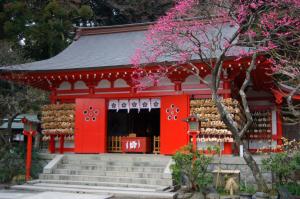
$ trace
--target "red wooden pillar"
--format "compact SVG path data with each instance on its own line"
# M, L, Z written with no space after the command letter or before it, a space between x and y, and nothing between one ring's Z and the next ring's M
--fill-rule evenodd
M60 147L59 148L60 154L63 154L64 152L64 135L60 135Z
M88 82L87 85L89 89L89 93L90 95L94 95L95 93L95 86L96 86L94 82Z
M51 152L51 154L55 153L55 135L50 135L50 139L48 149L50 154Z
M27 135L27 143L26 160L26 167L25 165L26 172L25 177L26 181L29 181L31 177L30 176L31 165L32 153L32 145L33 135L34 137L37 133L37 132L32 130L32 123L30 122L25 118L23 118L22 121L24 124L24 128L23 133L26 137ZM25 125L29 125L29 131L25 130Z
M282 145L282 135L283 137L282 123L281 108L283 100L283 96L278 92L273 90L274 98L275 96L276 110L276 124L277 132L276 130L277 134L276 135L277 145Z
M276 121L277 135L276 134L277 141L277 145L282 145L282 135L283 137L282 123L281 108L283 100L283 96L278 93L274 93L276 106L276 119L277 123Z
M27 134L27 148L26 163L26 173L25 178L26 176L26 181L29 181L30 179L31 162L32 156L32 137L33 137L31 133L31 132ZM25 132L24 135L26 135Z
M137 93L137 87L131 87L131 93L133 94Z
M230 81L228 78L224 78L223 83L223 89L226 90L225 94L223 94L223 98L225 99L227 98L231 98L231 93L229 92L231 88ZM224 147L223 154L232 154L232 144L228 142L224 142Z
M182 82L180 81L176 81L174 82L175 84L175 91L181 91L182 89Z
M282 145L282 138L283 134L282 125L281 107L281 104L278 104L276 107L276 115L277 125L276 123L277 131L277 145Z
M56 88L51 87L53 88L51 88L51 93L50 98L51 104L56 104L57 100L57 95Z
M48 147L49 154L50 153L52 154L55 153L55 139L54 135L50 135L50 139ZM51 88L51 93L50 98L51 104L56 104L57 102L57 95L56 88L54 87Z

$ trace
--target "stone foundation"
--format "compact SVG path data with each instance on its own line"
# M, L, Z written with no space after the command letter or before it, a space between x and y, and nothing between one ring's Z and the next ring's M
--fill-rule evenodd
M223 157L222 155L221 165L221 169L228 170L240 170L240 178L241 182L251 185L255 185L255 181L252 173L250 169L247 165L243 157L233 156L224 155ZM263 176L268 184L270 184L272 180L272 177L270 172L262 171ZM216 169L218 169L219 165L218 164L218 157L216 157L213 162L214 163L210 165L210 171L212 171ZM262 155L255 155L254 158L261 168L261 160L266 157Z

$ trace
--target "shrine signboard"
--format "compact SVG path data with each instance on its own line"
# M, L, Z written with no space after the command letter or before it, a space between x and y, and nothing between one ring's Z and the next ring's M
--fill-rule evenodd
M125 153L147 153L151 152L151 142L150 138L146 137L122 137L121 142L122 152Z

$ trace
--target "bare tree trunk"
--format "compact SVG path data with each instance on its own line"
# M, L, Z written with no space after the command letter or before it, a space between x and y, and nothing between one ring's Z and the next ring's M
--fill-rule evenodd
M253 174L255 180L257 184L259 192L260 191L267 192L268 190L267 184L266 184L264 179L258 166L252 155L247 149L247 145L242 139L236 131L235 124L228 120L229 115L225 109L225 106L224 106L216 92L213 92L213 97L215 100L215 102L220 113L222 120L227 126L232 133L234 139L237 145L243 145L244 151L244 155L243 157L245 161L251 170Z
M295 106L293 104L293 99L292 99L293 97L300 88L300 84L298 85L294 88L293 89L289 94L287 98L287 101L288 107L291 112L295 117L299 117L300 115L300 111L298 110L296 110Z
M235 141L238 145L242 145L244 149L243 157L245 161L251 170L254 178L257 184L258 189L259 191L268 192L268 187L261 173L260 169L258 165L254 159L252 155L246 147L247 147L247 145L245 141L241 140L242 139L238 136L239 137L234 137Z
M220 57L212 73L212 83L211 87L212 93L212 98L214 101L220 114L222 120L226 125L231 132L235 141L239 145L243 145L244 151L244 155L243 157L253 174L253 176L257 184L259 191L268 192L268 187L255 160L254 160L252 155L247 149L246 143L242 140L245 133L252 123L253 119L247 102L245 93L244 91L248 84L250 80L250 75L255 65L256 59L257 54L254 54L250 65L246 72L246 77L240 90L240 94L247 121L244 127L240 130L238 129L237 124L233 119L225 106L222 101L217 92L219 87L220 77L221 79L222 62L220 61L223 57Z

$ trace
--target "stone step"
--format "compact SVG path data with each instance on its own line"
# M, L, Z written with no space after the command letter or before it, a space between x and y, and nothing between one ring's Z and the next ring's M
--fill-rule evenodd
M48 184L32 184L18 185L11 187L14 189L22 190L41 191L51 191L66 192L87 193L94 193L94 194L98 193L105 194L110 194L119 197L142 198L154 198L158 199L165 198L175 198L177 194L177 193L170 192L166 192L154 190L138 189L133 190L131 189L121 188L99 187L86 186L70 185L62 185L52 184L46 183Z
M44 169L45 174L41 174L39 180L30 186L35 189L40 188L45 190L55 188L68 188L76 190L80 190L82 186L89 186L88 190L105 190L107 194L112 191L137 192L156 193L157 191L161 192L167 187L172 186L173 182L171 174L166 168L170 163L171 157L158 155L138 154L100 154L102 155L94 154L69 154L62 156L55 156L52 162L47 165ZM137 195L137 198L141 198L142 195ZM97 188L93 189L91 186L96 186ZM153 193L147 196L153 197Z
M113 177L124 177L143 178L166 178L171 179L171 174L166 174L154 172L125 172L113 171L93 170L94 171L89 170L85 170L63 169L55 169L53 173L56 174L75 175L93 175L91 176L97 175Z
M70 160L99 160L110 161L114 161L118 160L124 162L124 161L131 162L141 162L146 161L155 162L167 162L172 158L169 156L158 155L148 154L113 154L109 153L111 154L69 154L65 155L65 159Z
M134 188L151 189L160 190L164 190L170 186L151 185L145 184L123 183L117 182L106 182L88 181L79 181L61 180L48 180L38 179L40 180L36 180L28 182L30 184L42 183L49 184L58 184L62 186L66 185L70 185L97 186L112 187L121 188L119 187L131 188L136 189Z
M120 190L137 191L161 191L161 190L154 188L140 188L122 187L118 187L100 186L90 186L84 185L85 187L89 189L99 189L116 190ZM44 183L37 183L33 185L36 186L42 186L53 187L57 187L62 186L58 184ZM81 188L83 185L63 185L64 187Z
M63 159L62 164L94 164L108 166L123 166L148 167L161 167L165 166L168 162L154 161L126 161L114 160L104 161L85 159Z
M170 179L165 179L145 178L137 178L123 177L119 177L99 176L79 175L72 175L54 174L40 174L39 178L42 179L57 180L61 180L80 181L90 181L109 182L118 182L125 183L144 184L159 185L163 185L167 186L168 185L172 185L172 180Z
M142 167L124 166L107 166L96 164L60 164L56 167L60 169L83 170L96 170L111 171L130 172L156 172L160 173L164 172L165 168L166 167Z

